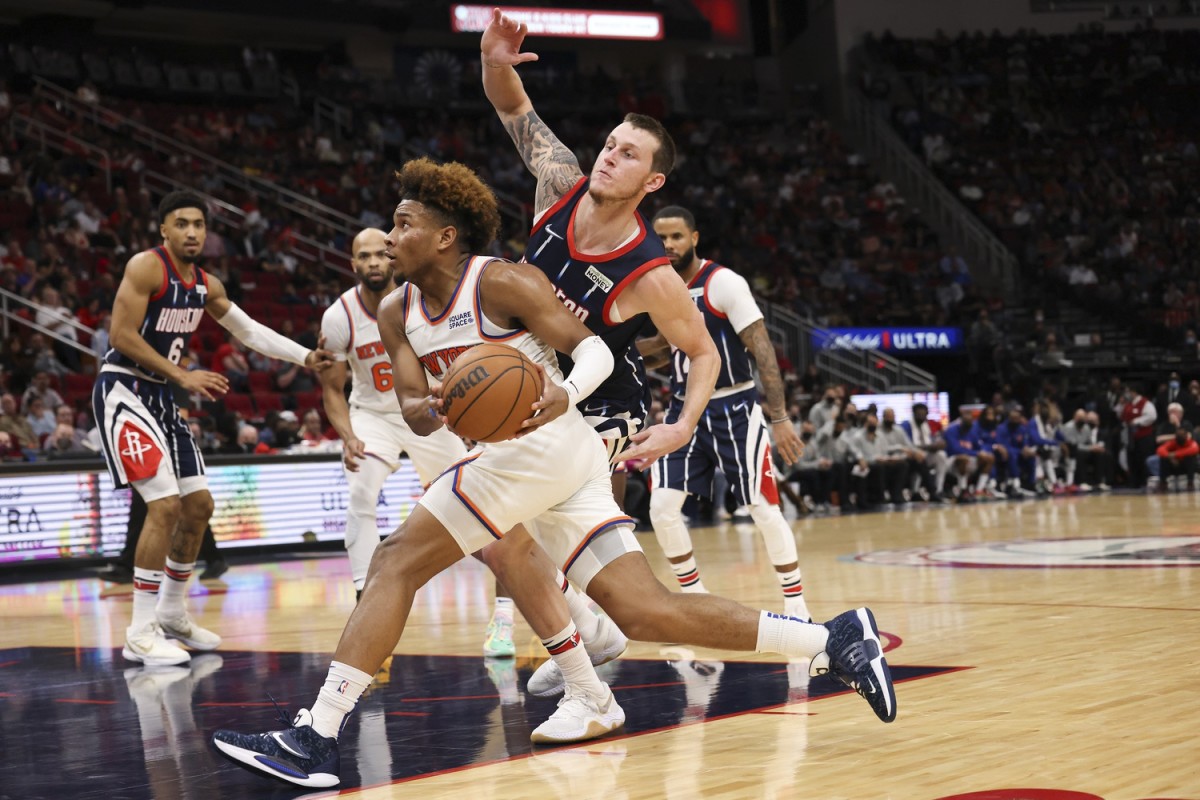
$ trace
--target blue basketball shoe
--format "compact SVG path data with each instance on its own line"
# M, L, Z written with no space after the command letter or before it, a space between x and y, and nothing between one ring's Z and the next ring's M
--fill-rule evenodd
M830 673L853 689L869 703L876 714L883 722L890 723L895 719L897 704L890 669L884 656L875 620L871 611L865 607L845 612L824 624L830 632L826 649L829 660L828 667L815 667L818 674Z
M212 736L213 743L222 755L246 769L299 786L321 788L336 786L339 782L340 762L337 739L321 736L311 727L312 715L306 708L298 712L288 729L257 734L243 734L228 730L217 730Z

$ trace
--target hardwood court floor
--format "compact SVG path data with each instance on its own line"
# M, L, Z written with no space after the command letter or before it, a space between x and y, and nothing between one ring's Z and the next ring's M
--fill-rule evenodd
M519 690L543 654L528 628L519 622L516 663L486 665L478 654L490 608L491 580L477 562L463 562L424 589L389 672L367 697L343 734L344 796L362 798L887 798L926 800L962 795L995 798L1200 798L1200 641L1199 637L1200 495L1110 495L796 520L808 604L820 619L863 603L875 610L898 681L898 721L879 723L863 700L826 678L806 680L803 667L771 657L639 644L605 673L630 717L623 735L565 749L530 749L527 732L554 709L551 701L522 697ZM124 662L120 653L130 591L89 578L0 586L0 798L196 798L304 796L242 772L211 752L206 737L217 726L261 731L278 725L267 693L292 710L310 703L354 598L344 557L332 557L239 567L192 592L193 613L225 637L223 648L184 669L147 672ZM702 577L708 588L755 606L780 609L777 586L753 526L724 524L694 532ZM671 578L652 535L639 537L660 577ZM1053 793L995 791L1033 786Z

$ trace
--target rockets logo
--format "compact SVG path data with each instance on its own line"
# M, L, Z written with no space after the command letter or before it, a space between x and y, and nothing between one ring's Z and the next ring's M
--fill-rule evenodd
M126 478L130 482L152 477L157 473L162 457L162 452L147 434L129 422L125 422L117 438L118 451Z

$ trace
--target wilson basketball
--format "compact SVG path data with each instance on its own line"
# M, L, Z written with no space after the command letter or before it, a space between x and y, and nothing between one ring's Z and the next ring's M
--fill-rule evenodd
M511 439L518 431L522 423L532 415L531 405L542 395L542 377L535 365L523 354L508 345L484 343L475 346L458 356L444 377L442 390L443 410L451 429L460 436L476 441L492 443Z

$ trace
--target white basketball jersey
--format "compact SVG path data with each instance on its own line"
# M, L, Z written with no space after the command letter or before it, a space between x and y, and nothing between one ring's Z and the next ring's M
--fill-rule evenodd
M447 369L459 355L474 346L483 343L502 343L518 350L545 369L548 377L556 383L563 381L554 350L523 328L509 329L498 326L482 314L479 298L479 282L484 270L496 259L482 256L470 257L447 308L435 316L431 315L425 305L420 290L411 284L404 284L404 312L406 337L432 380L441 381Z
M325 334L327 347L336 354L345 354L352 375L352 388L349 400L351 406L381 413L400 413L400 406L395 394L391 363L381 339L376 318L363 305L358 287L345 291L325 314L322 329Z

